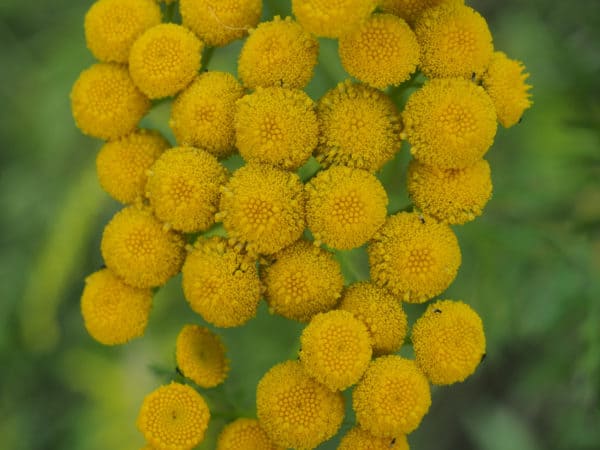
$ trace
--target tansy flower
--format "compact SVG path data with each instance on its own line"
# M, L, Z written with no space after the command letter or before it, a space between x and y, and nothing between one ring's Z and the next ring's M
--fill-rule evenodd
M456 236L447 225L436 222L432 217L402 212L390 217L374 238L368 249L372 280L376 284L385 288L405 301L413 303L421 303L443 292L454 280L461 262L461 254Z
M405 435L400 435L397 437L391 438L387 437L383 438L374 436L368 432L363 430L359 427L354 427L343 437L337 450L391 450L409 450L408 442Z
M169 124L177 140L180 145L200 147L220 158L226 157L235 151L235 139L234 124L235 102L245 94L243 88L231 74L225 72L211 71L199 75L190 86L180 93L173 103Z
M210 412L202 396L189 386L173 382L168 385L162 386L154 391L145 398L141 407L137 421L137 426L149 444L158 449L181 450L190 450L203 441L210 417Z
M260 281L254 261L243 255L227 244L225 239L218 237L207 239L199 239L194 248L188 255L182 269L184 294L192 309L199 314L208 322L219 327L232 327L242 325L255 316L261 293Z
M287 448L311 449L334 436L341 426L345 412L344 401L341 393L333 392L307 375L298 361L288 361L272 367L263 377L258 384L256 397L258 418L261 426L274 443Z
M218 438L216 450L283 450L283 448L274 444L269 438L256 419L240 418L226 425L220 433Z
M127 63L130 49L135 40L147 29L159 24L161 20L161 10L154 0L98 0L91 6L85 17L85 30L86 44L95 57L101 61L110 62Z
M149 171L146 193L157 218L177 230L185 232L194 232L207 230L214 222L214 216L216 212L220 195L220 189L227 180L227 170L219 163L215 157L203 150L190 147L178 147L167 151L160 156Z
M259 87L279 86L289 88L303 88L309 82L313 75L313 70L317 62L319 45L317 40L289 17L282 21L278 15L271 22L262 22L256 29L251 31L249 36L241 50L238 62L238 73L245 86L252 89Z
M132 203L144 195L147 178L146 172L163 151L170 147L169 142L157 132L146 130L139 130L120 139L106 143L101 149L96 158L97 173L100 184L105 191L119 202L127 204Z
M284 169L295 170L307 161L317 144L318 138L318 124L313 102L304 91L277 87L270 88L259 88L253 93L244 97L237 102L235 118L236 144L242 156L246 161L270 164Z
M391 438L410 433L418 427L423 417L428 411L431 404L430 387L426 378L413 361L394 355L389 355L375 359L370 365L362 379L353 392L352 401L357 421L360 427L376 436Z
M437 6L441 4L453 2L458 3L464 3L464 0L380 0L380 7L384 12L393 14L406 20L408 23L413 24L426 9Z
M184 254L184 240L179 234L165 229L162 223L155 219L149 212L130 206L116 213L104 230L101 243L101 251L107 267L111 269L128 284L141 288L162 286L173 276L178 273L183 262Z
M482 322L477 313L471 307L460 301L442 300L429 305L422 317L418 319L413 327L411 336L417 364L433 384L446 385L462 381L474 372L485 355L486 342Z
M390 85L397 85L407 80L416 69L419 60L420 50L414 33L403 19L390 14L375 14L354 30L339 38L339 54L343 66L350 75L376 88L383 89Z
M375 172L391 159L400 148L401 143L400 138L401 124L396 106L385 94L373 88L360 84L355 84L347 80L325 94L318 103L317 112L320 129L319 145L316 150L317 159L324 165L339 164Z
M308 31L318 36L333 38L337 38L357 27L361 22L367 18L377 5L377 0L292 0L292 11L299 23Z
M115 64L99 63L82 72L73 86L70 95L72 113L77 126L84 134L107 140L121 137L133 131L142 117L146 114L151 105L149 100L140 91L135 85L130 77L126 66Z
M300 240L275 255L275 262L265 268L263 272L263 280L266 288L265 297L272 311L292 320L307 321L314 315L334 308L340 296L344 281L339 263L335 260L332 254L304 240Z
M150 289L142 289L131 287L118 278L109 269L103 269L87 277L81 300L81 309L85 326L90 335L99 342L106 345L122 344L132 339L143 335L148 319L152 304L152 293Z
M340 310L334 310L324 313L317 314L304 329L300 338L301 346L299 357L303 367L307 374L334 391L339 390L344 390L357 382L362 376L370 362L372 354L371 339L366 327L362 322L354 317L351 312Z
M307 222L317 242L322 242L335 249L350 249L359 247L372 237L385 221L388 199L384 188L375 176L363 170L350 168L343 166L333 166L328 169L320 172L306 185L307 199Z
M497 127L494 105L484 89L467 80L456 78L451 79L432 79L419 90L412 94L407 103L403 115L406 136L411 146L411 152L416 159L425 164L447 169L452 168L464 168L473 164L482 157L492 145Z
M129 69L132 79L142 92L153 99L171 96L183 89L194 79L201 65L201 53L204 45L192 32L180 25L170 23L158 25L148 30L138 38L132 46L129 58Z

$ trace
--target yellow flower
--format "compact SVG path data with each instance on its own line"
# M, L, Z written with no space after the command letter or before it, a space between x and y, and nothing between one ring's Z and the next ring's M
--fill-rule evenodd
M337 38L357 27L362 21L366 20L377 5L377 0L292 0L292 11L299 23L308 31L318 36L333 38Z
M339 308L350 312L367 326L373 341L373 353L377 355L397 352L402 345L407 333L407 317L400 302L392 295L384 289L371 283L364 282L351 285L344 293Z
M387 13L390 13L402 18L412 25L426 9L434 7L444 3L455 2L463 4L465 0L380 0L380 6L383 11Z
M341 426L345 414L344 400L341 393L334 392L311 378L305 373L298 361L288 361L277 365L270 369L259 382L256 397L258 418L261 426L275 444L288 448L311 449L334 436Z
M210 417L210 412L202 396L189 386L173 382L168 385L162 386L151 393L145 398L141 407L137 421L137 426L149 444L157 449L180 450L190 450L203 441Z
M321 172L306 185L307 199L307 222L317 242L322 242L335 249L350 249L359 247L369 240L383 224L386 218L388 201L386 192L377 178L368 172L343 166L334 166Z
M421 303L443 292L454 280L461 262L461 255L457 238L449 226L437 222L432 218L414 213L403 212L390 217L368 247L372 279L374 283L385 288L405 301L413 303Z
M180 0L180 8L183 24L196 33L208 46L215 47L225 46L231 42L246 35L249 29L256 27L260 19L262 11L262 0Z
M399 435L398 437L390 438L389 437L383 438L374 436L368 432L363 430L359 427L352 428L343 438L336 450L377 450L409 450L408 442L405 435Z
M486 343L482 321L476 312L466 304L460 301L442 300L429 305L422 317L418 319L412 330L412 341L415 353L416 363L433 384L447 385L463 381L476 370L485 354Z
M299 358L306 373L333 391L344 390L357 382L362 376L371 360L372 353L371 338L365 325L348 311L337 310L316 314L303 331L300 339L301 347Z
M176 357L177 365L185 377L190 379L199 386L206 388L211 388L223 383L229 370L228 363L225 354L226 350L219 336L213 333L207 328L196 325L185 325L180 332L177 338L176 345Z
M234 124L235 102L245 94L243 88L231 74L225 72L211 71L199 75L190 86L180 93L173 103L169 124L177 140L180 145L201 147L217 157L223 158L228 156L235 151L235 139Z
M130 206L119 211L105 227L101 243L101 251L107 267L111 269L128 284L137 287L156 287L164 284L179 271L184 259L184 240L180 235L172 231L167 231L160 222L153 217L149 212Z
M525 83L530 74L524 73L525 67L520 61L510 59L502 52L495 52L487 69L482 78L482 84L494 104L499 121L505 128L509 128L519 122L525 110L529 108L532 104L530 90L531 86Z
M277 86L302 89L309 82L313 75L313 70L317 62L319 46L318 41L298 24L288 17L282 21L278 15L272 21L261 23L256 29L251 31L249 36L241 50L238 62L238 73L245 86L251 88Z
M81 310L85 326L90 335L99 342L105 345L123 344L130 340L143 335L147 324L152 304L152 293L150 289L141 289L132 287L126 284L118 278L109 269L103 269L87 277L81 300Z
M405 126L405 132L411 147L411 152L416 159L425 164L447 169L452 168L464 168L473 164L482 157L492 145L497 128L496 115L493 103L483 88L467 80L456 78L451 79L432 79L409 98L402 116Z
M213 237L209 239L199 239L194 248L188 255L182 269L184 294L192 309L199 314L208 322L219 327L232 327L242 325L255 316L261 293L261 288L257 270L254 262L228 245L224 238Z
M120 139L106 143L101 149L96 158L97 173L100 184L105 191L119 202L127 204L131 203L144 196L147 177L146 172L163 151L170 147L168 141L157 132L146 130L139 130Z
M409 79L419 63L420 50L414 33L403 19L390 14L375 14L354 30L339 38L339 54L343 66L350 75L376 88L383 89L390 85L397 85Z
M180 25L170 23L158 25L149 29L140 36L132 46L129 58L129 69L132 79L141 91L153 99L171 96L183 89L194 79L201 65L201 53L204 45L191 31Z
M161 10L154 0L98 0L91 6L85 17L85 34L87 46L96 58L101 61L110 62L127 63L130 49L135 40L147 29L159 24L161 20Z
M126 66L110 63L101 63L94 65L82 72L73 86L70 95L72 113L77 126L84 134L106 140L119 138L133 132L141 118L146 114L151 105L149 100L140 92L131 79Z
M488 162L484 160L479 160L472 165L463 169L442 169L425 165L413 160L410 164L408 170L408 191L415 205L418 209L442 222L450 224L463 224L473 220L481 214L492 193L492 184L490 168Z
M240 418L226 425L221 432L218 438L216 450L283 450L283 448L274 444L271 441L256 419Z
M367 170L373 172L378 170L400 150L400 135L401 127L399 114L393 102L382 92L361 84L355 84L347 80L325 94L318 104L317 113L320 129L320 138L316 153L318 161L324 165L338 164Z
M357 421L360 427L376 436L391 438L410 433L418 427L423 417L428 411L431 404L430 386L426 378L421 372L414 361L393 355L379 357L373 361L365 373L362 379L353 392L352 401Z
M304 91L277 87L270 88L259 88L253 93L244 97L237 102L235 118L236 145L245 161L269 164L288 170L295 170L307 161L317 144L318 138L318 124L313 102Z
M214 216L217 210L220 194L220 189L227 180L227 170L219 163L215 157L203 150L190 147L178 147L169 150L162 154L153 165L149 173L146 194L157 218L177 230L185 232L193 232L204 231L214 224Z
M310 320L312 316L320 312L324 312L334 308L340 296L344 281L339 263L335 260L332 254L311 244L306 241L300 240L276 254L274 263L264 269L263 278L266 289L265 298L269 304L272 311L287 318L304 322Z

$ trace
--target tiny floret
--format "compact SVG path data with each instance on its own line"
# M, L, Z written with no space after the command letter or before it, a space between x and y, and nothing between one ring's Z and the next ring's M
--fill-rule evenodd
M274 444L269 438L256 419L240 418L226 425L220 433L218 438L216 450L283 450L283 448Z
M366 20L377 5L378 0L292 0L292 11L298 21L305 29L314 34L322 37L337 38L341 36L357 27L362 21Z
M354 427L344 435L337 450L405 450L409 450L409 447L407 439L405 435L399 435L393 438L387 437L377 437L359 427Z

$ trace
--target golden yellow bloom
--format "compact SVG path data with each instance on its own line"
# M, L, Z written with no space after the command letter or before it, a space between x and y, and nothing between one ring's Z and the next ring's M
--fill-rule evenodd
M147 211L131 206L118 211L105 228L101 243L101 251L107 267L111 269L128 284L141 288L162 286L179 271L184 259L184 240L179 234L168 230Z
M256 27L260 19L262 11L262 0L180 0L179 5L183 23L198 35L208 46L215 47L225 46L236 39L240 39L247 34L249 29Z
M415 353L416 363L433 384L447 385L463 381L475 371L485 354L486 341L482 322L477 313L469 306L461 301L442 300L429 305L422 317L417 320L412 330L412 341Z
M180 93L173 103L169 124L174 133L178 143L183 146L193 146L202 148L219 158L228 156L235 151L235 137L234 124L235 102L244 95L244 89L233 76L226 72L211 71L199 75L190 86Z
M421 372L414 361L393 355L379 357L373 361L365 373L363 378L354 390L352 398L357 421L362 428L376 436L391 438L410 433L418 427L423 417L428 411L431 404L430 387L426 378Z
M405 435L400 435L393 438L385 437L387 438L376 437L368 432L363 430L359 427L352 428L343 438L336 450L379 450L409 450L408 442Z
M376 88L383 89L390 85L397 85L409 79L419 63L420 50L414 33L403 19L390 14L375 14L354 30L339 38L339 54L343 66L350 75Z
M340 296L344 281L339 264L329 252L319 248L304 240L300 240L274 255L275 262L263 270L263 280L266 288L265 297L272 311L287 318L304 322L310 320L312 316L320 312L324 312L334 308Z
M242 325L255 316L261 293L260 282L255 262L243 255L227 244L225 239L218 237L213 237L209 239L199 239L194 248L188 255L182 269L184 294L192 309L199 314L208 322L219 327L232 327Z
M161 20L161 10L154 0L98 0L91 6L85 17L85 34L87 46L96 58L101 61L110 62L127 63L130 49L135 40L147 29L159 24Z
M380 6L383 11L387 13L390 13L402 18L412 25L426 9L434 7L444 3L455 2L464 4L464 0L380 0Z
M227 180L228 174L226 169L218 162L216 158L204 150L191 147L178 147L169 150L162 154L153 165L149 173L146 194L157 218L171 226L176 230L186 232L204 231L214 224L214 216L217 210L220 194L220 189Z
M524 72L525 68L522 62L508 58L503 52L495 52L487 69L482 78L482 84L494 104L499 121L505 128L509 128L519 122L525 110L529 108L532 104L530 90L532 86L525 83L530 74Z
M394 353L401 348L407 333L407 317L400 302L386 290L371 283L362 282L351 285L344 293L339 309L349 311L366 325L372 338L373 350L374 355Z
M307 161L317 144L318 138L318 124L313 102L304 91L277 87L259 88L254 92L240 99L237 103L235 118L236 145L245 161L269 164L288 170L295 170Z
M101 63L94 65L82 72L73 86L70 95L72 113L77 126L84 134L106 140L118 138L133 132L141 118L147 113L151 105L149 100L137 88L130 77L126 66L110 63Z
M492 145L497 128L496 115L493 103L483 88L467 80L456 78L451 79L432 79L419 90L412 94L407 103L403 115L406 136L411 146L411 152L416 159L425 164L447 169L468 167L483 157Z
M457 238L448 225L436 222L433 218L413 213L402 212L388 218L387 222L377 234L368 248L372 279L374 283L385 288L405 301L413 303L421 303L443 292L454 280L461 262L461 255Z
M317 112L320 129L320 138L316 153L318 161L325 166L336 164L363 169L373 172L377 171L399 151L401 143L400 138L401 125L398 111L393 102L382 92L362 84L354 84L348 80L339 84L324 95L318 103Z
M342 423L345 411L344 402L341 393L334 392L311 378L305 373L298 361L288 361L272 367L260 381L257 388L257 413L260 424L272 441L277 444L286 448L312 449L336 434Z
M306 185L307 199L307 222L317 242L322 242L335 249L350 249L359 247L369 240L383 224L386 218L388 201L386 192L378 179L367 171L341 166L333 166L328 169L320 172Z
M151 393L144 399L137 421L137 426L149 444L158 449L181 450L190 450L202 441L210 419L210 412L207 405L202 396L189 386L173 382L168 385L162 386Z
M216 450L283 450L283 448L274 444L269 438L256 419L240 418L230 423L224 427L219 436Z
M118 278L108 269L104 269L90 275L86 278L85 285L81 299L81 310L85 326L90 335L99 342L105 345L122 344L130 340L143 335L147 324L152 304L152 293L150 289L142 289L131 287Z
M140 90L150 98L154 99L171 96L183 89L193 80L200 68L203 44L191 31L180 25L169 23L155 26L147 30L136 40L131 49L129 60L129 70L133 80Z
M351 31L367 18L377 5L377 0L292 0L292 11L299 23L308 31L318 36L333 38L337 38L350 31Z

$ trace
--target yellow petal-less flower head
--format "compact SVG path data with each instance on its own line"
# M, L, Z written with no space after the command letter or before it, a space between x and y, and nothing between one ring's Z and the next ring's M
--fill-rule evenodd
M406 436L402 435L392 438L387 437L383 438L374 436L370 433L361 429L360 427L355 427L348 431L343 437L337 450L391 450L410 450Z
M94 56L100 61L109 62L127 63L131 46L138 37L147 29L160 24L161 20L161 11L155 0L98 0L91 6L85 17L85 30L86 44Z
M407 139L411 145L411 154L422 163L447 169L468 167L481 159L492 145L497 128L496 115L493 103L483 88L465 79L432 79L419 90L412 94L407 103L402 116Z
M262 14L262 0L180 0L179 5L183 23L193 31L210 47L219 47L224 46L235 40L240 39L246 35L250 29L256 27Z
M297 23L288 17L283 20L277 15L271 22L262 22L256 29L252 30L241 51L238 61L238 74L245 86L251 89L275 86L300 89L306 86L312 77L314 68L317 63L317 59L319 47L318 41Z
M119 138L133 132L141 118L147 113L151 105L147 97L142 94L130 77L126 66L110 63L100 63L92 66L82 72L74 84L70 94L72 113L77 126L84 134L106 140Z
M178 233L168 230L155 218L147 211L131 206L117 212L104 229L101 244L101 252L107 267L111 269L128 284L141 288L162 286L173 276L179 272L185 255L184 240Z
M176 230L186 232L193 232L204 231L214 224L214 216L217 211L221 188L227 180L228 172L217 160L214 156L204 150L191 147L176 147L165 152L158 158L149 172L146 193L152 207L157 218L171 226Z
M292 0L292 11L298 21L305 29L314 34L322 37L337 38L357 27L362 21L366 20L377 5L377 0Z
M211 388L223 383L229 370L228 360L226 358L226 350L219 336L213 333L207 328L196 325L185 325L180 332L176 341L176 357L177 365L185 377L190 379L199 386L206 388Z
M158 25L149 29L140 36L132 46L129 58L129 71L134 82L144 94L153 99L171 96L185 88L194 78L200 68L203 44L191 31L184 27L173 23Z
M122 138L106 143L99 152L96 159L97 174L100 184L105 191L119 202L126 204L132 203L144 196L147 177L147 171L164 150L170 147L169 142L157 132L146 130L139 130Z
M313 315L333 309L337 303L342 290L344 281L340 265L334 258L332 254L304 240L299 240L275 255L275 262L265 268L263 272L263 280L266 288L265 297L272 311L289 319L305 322L311 319Z
M425 10L445 3L454 2L464 3L464 0L380 0L380 6L382 10L387 13L393 14L405 20L412 25L421 15Z
M257 413L260 424L272 441L278 445L288 448L311 449L335 435L341 426L345 412L344 401L341 393L332 391L307 375L298 361L288 361L272 367L260 381L257 388Z
M422 303L444 291L454 280L461 262L461 254L457 238L448 225L437 222L433 218L413 213L402 212L388 218L385 224L373 239L368 248L371 278L375 284L385 288L405 301L412 303Z
M190 450L203 441L210 417L210 412L206 403L202 396L189 386L173 382L157 389L148 395L144 400L137 419L137 426L149 444L157 449L182 450Z
M185 297L194 311L199 314L208 322L218 327L233 327L242 325L255 316L261 294L261 286L255 262L243 255L227 244L225 239L218 237L213 237L209 239L199 239L194 248L188 255L182 270L183 279L182 284Z
M365 325L350 312L341 310L335 310L315 315L303 331L300 339L301 345L301 350L299 354L300 361L306 373L333 391L344 390L359 381L370 362L372 354L371 338Z
M400 302L385 289L368 282L362 282L351 285L344 293L339 308L350 312L367 326L372 338L373 350L374 355L394 353L398 351L402 345L407 333L407 317Z
M433 217L439 221L450 224L462 224L471 221L480 216L492 193L492 184L490 167L487 161L481 160L463 169L442 169L432 166L428 166L414 160L409 164L407 181L409 193L416 207L424 213Z
M81 299L81 309L85 326L90 335L99 342L105 345L113 345L126 343L130 340L143 335L147 324L152 304L152 293L150 289L143 289L131 287L118 278L108 269L103 269L92 274L86 278L85 286Z
M389 355L377 358L370 365L362 379L353 392L352 401L357 421L360 427L376 436L391 438L410 433L418 427L423 417L428 411L431 404L430 386L424 374L420 371L415 362L395 355Z
M339 39L339 54L343 66L350 75L376 88L383 89L390 85L397 85L409 79L419 63L420 50L414 33L403 19L390 14L375 14L354 30L346 34Z
M230 73L215 71L209 71L198 76L191 85L178 95L173 104L169 124L177 140L180 145L200 147L220 158L227 157L235 151L235 137L234 124L235 102L244 95L243 87Z
M463 381L475 371L485 354L486 341L482 322L478 314L469 306L461 301L442 300L429 305L422 317L418 319L413 327L411 336L415 354L416 363L433 384L447 385Z
M399 114L395 105L386 95L375 89L362 84L356 84L347 80L326 93L318 103L317 112L320 129L319 145L316 150L316 156L320 163L326 166L333 164L359 168L374 172L378 170L400 150L401 141L400 136L401 126Z
M335 249L350 249L359 247L369 240L384 223L387 212L387 195L382 185L376 177L367 171L341 166L333 166L328 169L320 172L306 185L307 199L307 223L318 243L322 242Z
M295 170L307 161L317 144L319 129L313 101L301 90L273 87L259 89L237 101L235 119L236 143L241 155L246 161L269 164L288 170Z
M269 438L256 419L240 418L226 425L219 435L216 450L283 450L283 448L274 444Z
M297 175L265 165L257 164L249 164L234 172L223 192L220 204L220 211L217 215L217 220L222 222L230 238L234 241L246 244L246 248L250 253L271 254L277 252L300 238L305 228L305 196L303 186Z

